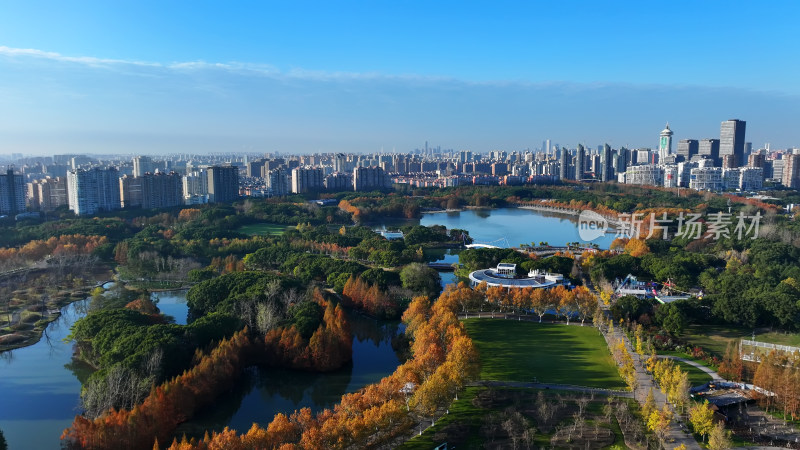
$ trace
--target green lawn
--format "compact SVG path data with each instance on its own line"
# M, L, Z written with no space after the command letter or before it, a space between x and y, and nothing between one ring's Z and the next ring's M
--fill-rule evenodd
M288 227L286 225L267 223L257 223L255 224L250 224L240 227L237 231L251 236L256 235L280 235L284 233Z
M605 340L597 330L590 326L581 327L495 319L471 319L463 321L480 354L482 366L480 377L485 380L516 381L533 381L535 377L540 382L577 385L602 388L623 389L625 385L608 350Z
M534 417L530 406L537 400L537 390L523 389L497 389L498 392L512 394L514 400L510 402L501 402L489 408L480 406L475 400L477 395L486 392L488 388L478 387L468 387L449 408L449 413L439 418L434 426L427 429L420 435L416 436L395 448L406 450L428 450L447 441L451 448L468 449L483 449L487 440L483 429L488 415L501 413L511 407L521 411L530 426L538 429L531 448L551 448L552 431L544 433ZM605 397L599 397L588 405L586 416L590 426L602 413L602 407L606 402ZM622 433L615 417L610 425L603 423L602 428L610 428L614 434L614 442L605 448L625 448ZM550 391L542 391L547 399L555 402L554 398L560 393L567 397L575 393ZM567 413L572 410L567 410L556 422L569 423L571 418ZM511 441L499 441L496 448L503 448L504 444L510 447Z
M748 328L714 325L704 325L695 324L687 327L681 337L693 345L698 345L711 352L719 356L723 356L729 342L737 342L741 339L752 339L753 332L753 328ZM794 333L786 333L770 331L768 328L755 329L757 341L792 346L800 346L800 334Z
M693 366L677 360L673 362L675 362L683 371L688 373L690 383L692 387L702 385L712 380L711 376L699 369Z

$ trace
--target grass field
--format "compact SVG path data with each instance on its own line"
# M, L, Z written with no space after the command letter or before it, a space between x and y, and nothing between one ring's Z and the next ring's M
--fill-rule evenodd
M508 320L471 319L464 322L468 332L479 351L482 365L480 377L485 380L516 381L533 381L535 377L538 382L578 385L601 388L624 389L625 385L607 348L606 342L597 330L589 326L584 327L534 323Z
M752 339L753 328L740 328L728 326L710 325L701 325L695 324L687 327L681 337L693 345L698 345L706 349L719 356L723 356L729 342L737 342L741 339ZM771 331L767 328L755 329L757 341L792 346L800 346L800 334L794 333L786 333Z
M680 361L674 361L683 371L688 373L689 379L691 386L699 386L704 384L712 380L711 376L699 369L693 366Z
M553 425L570 423L575 408L563 408L550 423L540 423L535 416L534 407L539 399L538 395L540 391L532 390L502 389L496 390L501 399L485 404L478 398L488 393L486 388L469 386L449 408L449 414L442 416L433 427L428 428L420 435L413 438L396 448L404 450L429 450L445 442L452 448L467 449L483 449L512 448L512 443L502 431L496 436L491 438L486 435L487 422L510 408L522 412L528 426L537 429L531 448L552 448ZM623 435L615 418L609 423L602 423L601 428L612 430L613 438L606 439L602 448L624 448ZM595 422L601 420L602 408L606 401L605 397L599 397L588 405L586 417L590 429ZM541 391L546 399L553 402L560 393L553 391ZM573 442L573 446L577 448L592 444L590 434L582 442ZM519 448L526 448L524 444L520 443ZM572 394L564 392L565 397Z
M250 224L240 227L237 231L251 236L256 235L281 235L289 228L285 225L266 223L259 223L255 224Z

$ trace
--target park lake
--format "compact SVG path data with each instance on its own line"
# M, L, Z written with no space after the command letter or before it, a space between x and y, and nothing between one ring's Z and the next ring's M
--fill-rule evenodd
M203 411L196 417L179 428L178 433L201 436L204 429L221 430L225 425L243 432L255 421L265 426L277 412L290 413L299 408L309 407L315 410L333 406L344 393L355 391L393 372L400 360L391 346L391 339L403 329L397 322L379 322L354 313L349 315L354 340L352 365L331 373L319 374L270 369L247 371L236 388L219 399L214 407ZM85 313L89 300L83 300L62 308L62 316L48 326L44 338L34 345L0 354L0 424L11 449L25 449L58 448L61 431L70 425L78 410L81 381L87 378L91 369L72 360L72 344L64 342L72 324ZM379 224L389 228L404 224L440 225L468 230L475 241L502 247L545 241L552 245L561 245L579 240L574 218L521 209L496 209L426 214L417 221L387 221ZM163 313L173 316L178 324L186 323L187 311L184 291L153 293ZM457 252L443 251L433 259L457 263ZM607 235L593 242L607 249L613 236ZM443 282L453 281L453 273L444 273Z

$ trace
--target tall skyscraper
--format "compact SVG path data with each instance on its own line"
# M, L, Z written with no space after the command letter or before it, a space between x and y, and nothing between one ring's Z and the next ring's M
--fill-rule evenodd
M238 167L232 166L212 166L207 169L209 202L230 202L239 197L239 171Z
M626 172L628 167L628 163L630 160L630 150L625 147L621 147L617 153L616 173Z
M698 154L699 150L699 145L697 140L691 139L683 139L678 142L677 154L683 158L683 161L690 161L692 157Z
M703 156L711 160L716 167L721 167L720 152L720 140L716 139L703 139L699 141L698 151L698 155Z
M23 175L14 173L13 169L9 168L5 174L0 174L0 214L9 215L14 215L25 212L26 187L24 182Z
M117 169L112 167L107 169L95 168L87 170L81 169L70 170L67 174L67 191L69 199L69 207L76 215L90 215L95 214L99 211L109 211L121 209L120 183Z
M599 177L601 181L606 182L610 181L613 177L613 167L611 147L608 144L604 144L601 151L600 158Z
M575 173L574 180L580 180L583 178L583 174L585 170L586 162L586 152L584 146L580 144L578 144L576 155Z
M667 122L665 129L661 131L660 135L659 148L658 152L660 161L665 161L668 156L672 154L672 139L673 133L670 129Z
M569 175L569 152L567 148L563 148L560 150L559 161L560 161L559 166L559 176L560 180L566 180Z
M740 167L746 161L745 156L745 138L746 122L738 119L732 119L721 123L720 134L720 141L719 154L722 159L727 155L733 155L732 161L733 167Z

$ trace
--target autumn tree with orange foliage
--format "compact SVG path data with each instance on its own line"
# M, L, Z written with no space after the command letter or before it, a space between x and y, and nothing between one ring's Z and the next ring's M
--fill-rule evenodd
M324 302L325 311L322 324L313 333L309 339L303 338L296 326L286 327L270 330L264 338L264 360L267 364L295 369L319 371L324 372L337 369L352 359L352 336L342 308L329 302ZM316 298L322 298L317 293Z
M77 415L72 426L64 431L61 438L67 446L89 449L126 448L133 449L151 449L155 439L166 443L176 426L190 417L200 408L209 404L221 393L231 388L243 369L249 365L256 347L248 336L248 330L244 329L222 342L207 355L199 354L199 362L181 375L153 389L144 402L130 410L111 410L93 420Z
M315 415L306 407L288 416L278 413L265 430L255 424L248 432L238 436L230 430L212 434L200 440L174 441L170 449L237 449L241 448L294 449L334 449L376 447L387 444L395 437L408 431L414 422L406 407L406 401L417 412L431 418L452 401L462 386L476 376L479 370L477 353L471 340L457 318L460 297L468 294L460 291L469 287L464 285L449 289L433 304L423 296L415 298L402 317L407 326L406 331L413 339L411 350L413 357L401 366L391 375L354 393L343 396L340 403ZM409 398L400 389L411 382L415 387Z
M343 291L343 299L346 306L355 308L365 312L374 317L383 318L397 318L399 315L399 309L400 305L395 301L376 284L370 285L365 282L358 277L351 276L345 284Z

